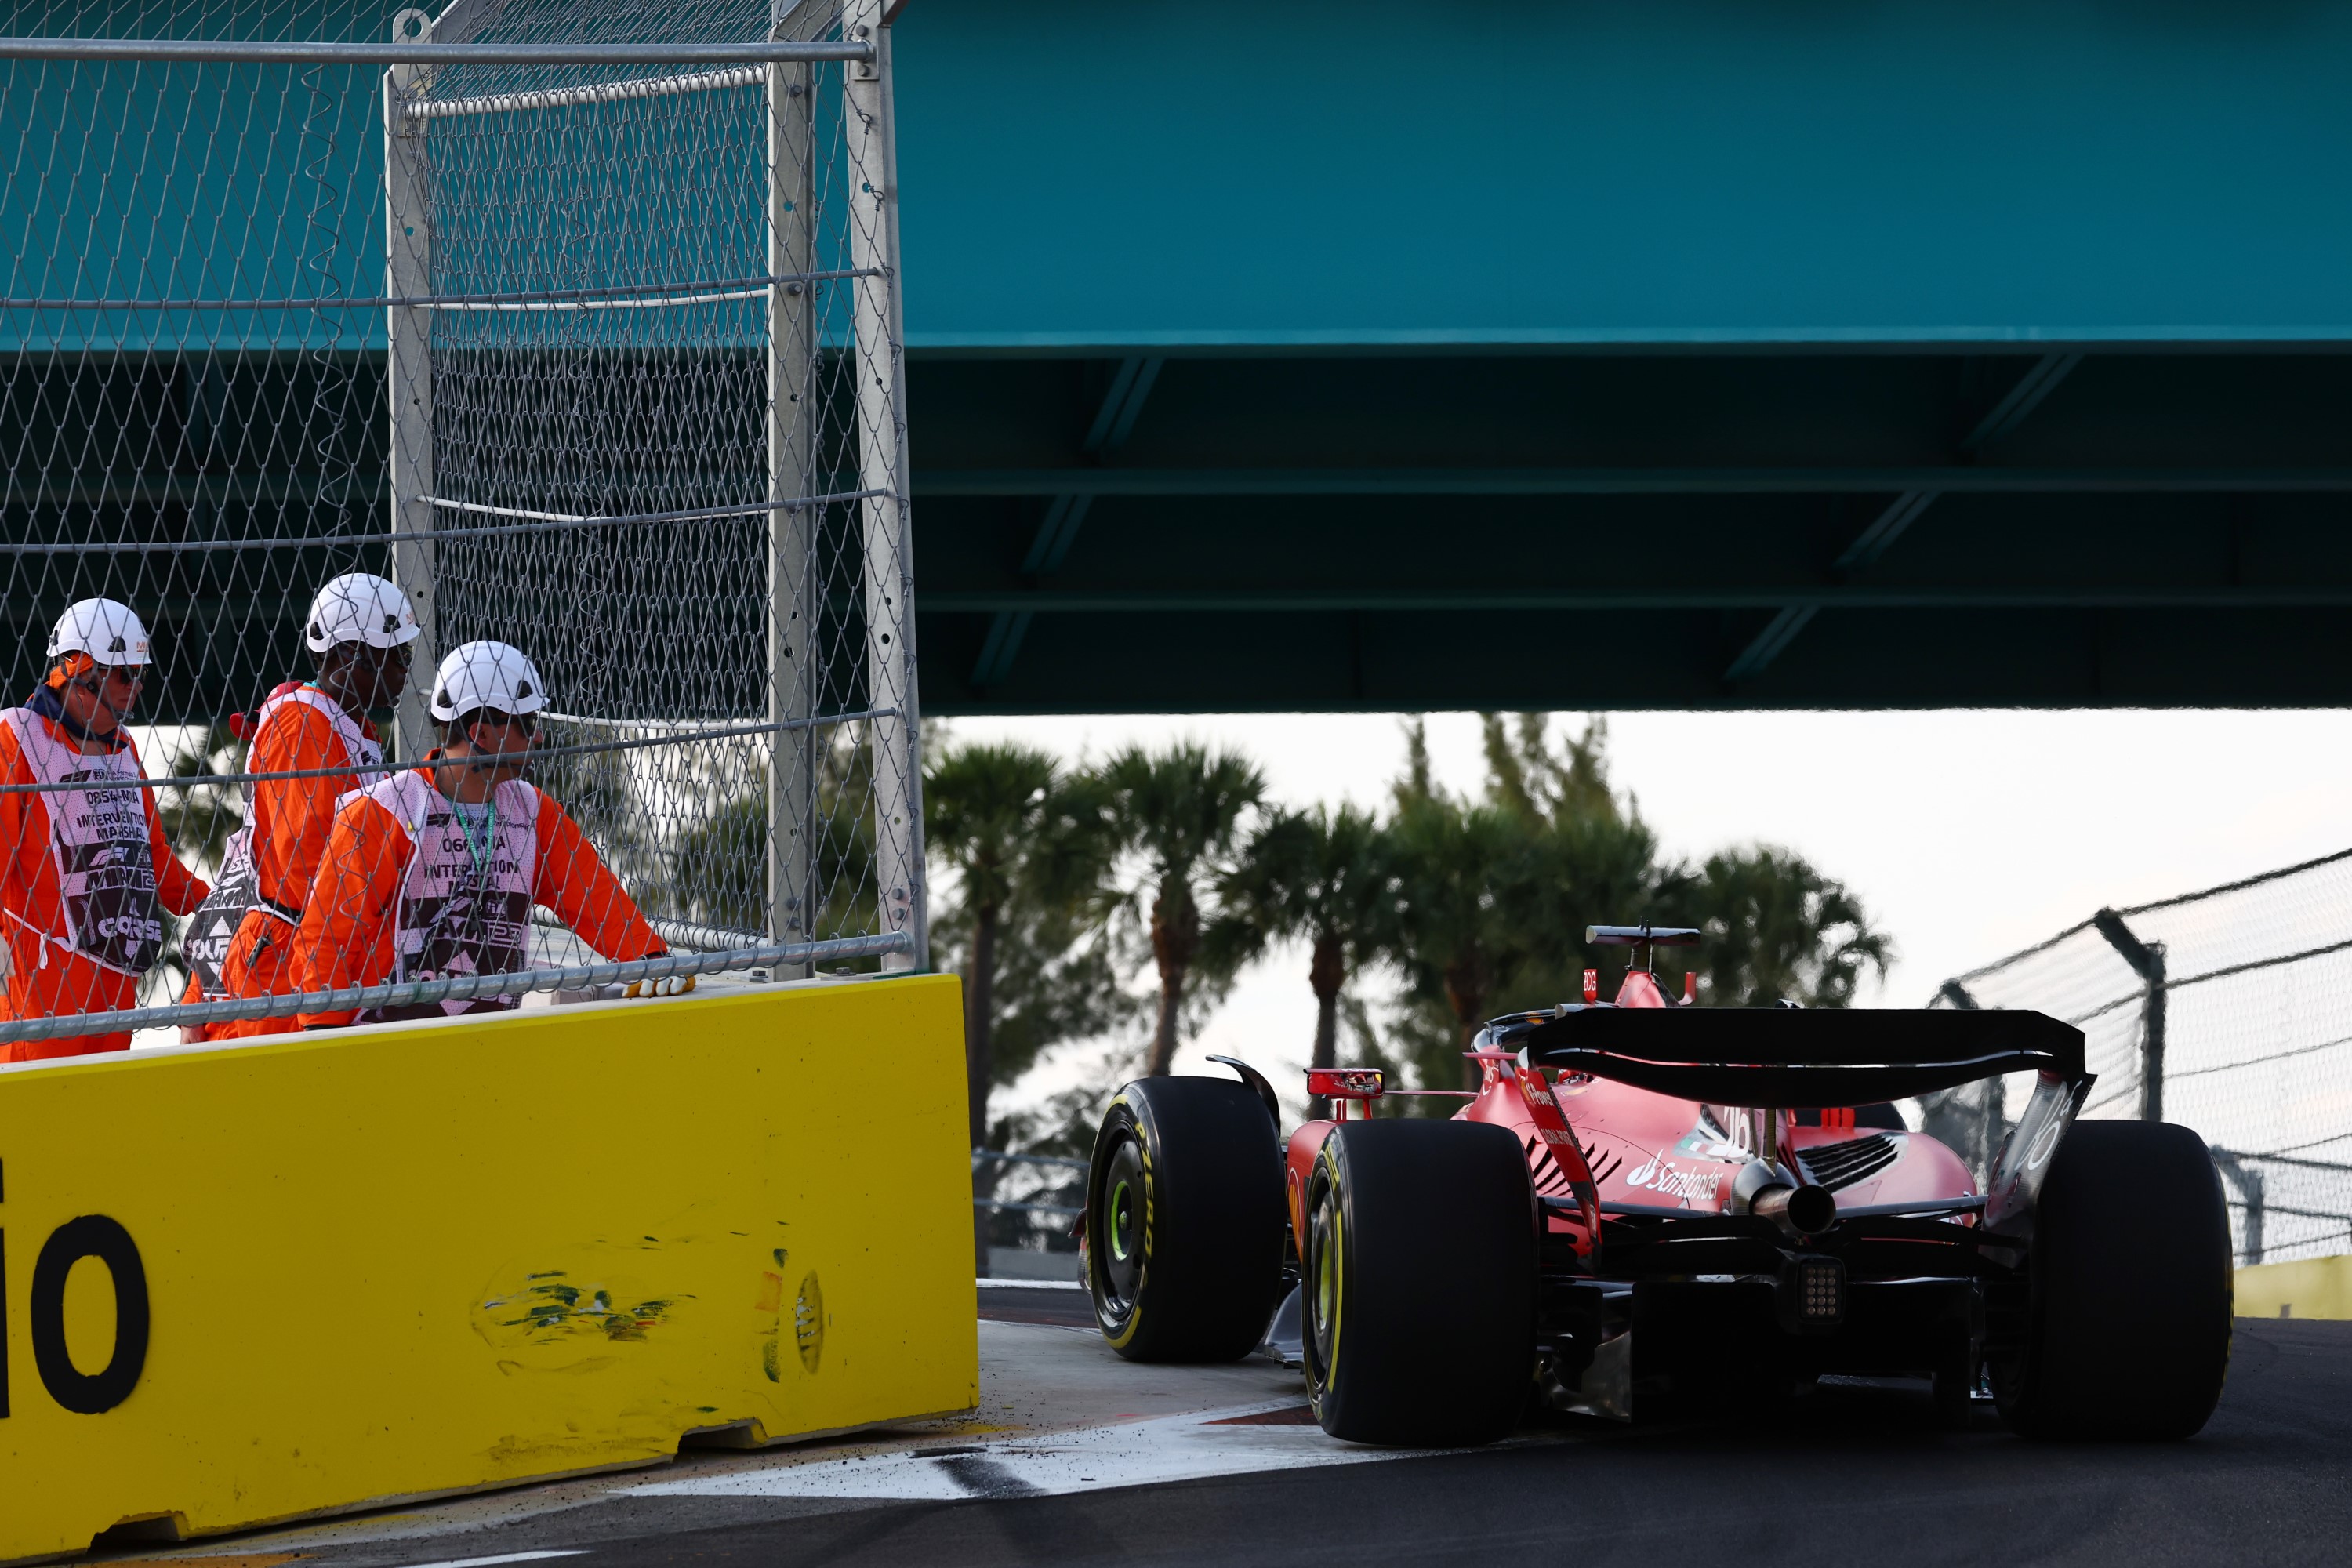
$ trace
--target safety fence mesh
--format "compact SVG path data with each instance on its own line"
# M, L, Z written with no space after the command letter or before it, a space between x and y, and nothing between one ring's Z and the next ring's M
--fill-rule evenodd
M2084 1113L2103 1118L2154 1117L2190 1126L2207 1140L2223 1179L2240 1262L2282 1261L2352 1250L2352 849L2247 879L2133 908L2108 910L2032 947L1946 983L1934 1005L2038 1009L2083 1028L2095 1086ZM2005 1131L2004 1115L2022 1103L2015 1085L2004 1098L1970 1086L1931 1102L1928 1126L1977 1158Z
M482 638L520 647L544 677L531 769L665 944L793 973L924 963L918 742L886 35L877 0L745 0L627 8L604 0L460 0L438 16L386 7L14 6L12 38L264 43L416 47L416 58L116 58L60 42L51 57L0 58L0 222L12 243L0 289L0 566L12 636L0 639L0 703L45 687L49 626L75 600L120 600L144 619L153 647L125 731L140 750L167 847L197 875L215 878L250 804L282 780L253 762L253 713L271 691L315 673L303 632L313 593L341 573L374 573L404 589L421 624L405 694L373 715L394 764L415 762L446 737L431 710L436 661ZM191 957L235 929L194 931L165 874L163 951L121 983L30 985L22 971L75 949L78 870L63 859L64 910L43 904L37 849L24 847L0 895L13 936L6 1042L64 1032L28 1020L179 1000ZM540 896L528 941L477 950L533 974L587 961L579 928ZM133 790L34 772L0 784L0 798L121 805ZM384 979L432 986L475 968L407 932Z

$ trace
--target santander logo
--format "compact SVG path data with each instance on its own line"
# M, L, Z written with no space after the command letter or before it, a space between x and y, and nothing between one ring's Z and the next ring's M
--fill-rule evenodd
M1703 1204L1714 1203L1724 1173L1718 1170L1687 1169L1654 1153L1646 1162L1626 1173L1622 1181L1629 1189L1644 1190Z

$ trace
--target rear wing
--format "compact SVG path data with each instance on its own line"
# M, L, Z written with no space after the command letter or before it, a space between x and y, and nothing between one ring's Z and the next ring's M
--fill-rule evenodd
M1691 1100L1764 1109L1851 1106L1906 1098L2011 1072L2034 1071L2076 1086L2085 1076L2083 1032L2042 1013L2026 1011L1625 1008L1574 1005L1495 1021L1487 1032L1492 1043L1552 1072L1582 1073Z

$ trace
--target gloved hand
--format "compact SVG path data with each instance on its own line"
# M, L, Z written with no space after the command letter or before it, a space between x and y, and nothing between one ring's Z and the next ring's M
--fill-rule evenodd
M672 975L630 983L624 994L628 998L673 996L691 992L695 987L696 976L689 975Z

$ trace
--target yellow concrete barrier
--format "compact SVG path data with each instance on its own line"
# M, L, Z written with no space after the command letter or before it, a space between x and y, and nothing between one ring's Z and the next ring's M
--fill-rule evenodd
M2235 1276L2235 1312L2245 1317L2352 1320L2352 1256L2336 1256L2237 1268Z
M212 1532L357 1505L662 1461L692 1432L750 1444L973 1406L977 1358L960 998L952 976L774 987L664 1002L615 1003L298 1037L281 1042L0 1069L0 1560L79 1550L110 1526L146 1520L159 1537Z

